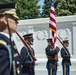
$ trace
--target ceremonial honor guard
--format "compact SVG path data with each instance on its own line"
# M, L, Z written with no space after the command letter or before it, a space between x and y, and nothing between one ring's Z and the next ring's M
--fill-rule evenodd
M52 47L52 38L48 38L50 39L47 39L48 46L45 48L45 52L48 59L46 66L46 67L48 71L48 75L56 75L57 71L57 61L59 61L55 59L55 55L58 54L58 53L60 49L57 47L56 47L55 51Z
M60 49L58 48L60 47L56 47L55 51L52 47L52 38L48 38L50 39L47 39L48 46L45 48L45 52L48 59L46 66L46 67L48 71L48 75L56 75L57 71L57 61L59 61L55 59L55 55L57 55Z
M70 54L68 48L67 48L69 44L68 40L63 40L63 45L64 45L62 49L61 47L61 51L62 63L63 75L70 75L70 67L71 63L70 58Z
M34 69L35 63L32 58L29 52L27 47L25 45L21 50L20 55L21 53L23 67L22 72L24 75L35 75L35 73ZM35 55L34 50L31 46L32 44L33 46L33 40L34 42L33 35L34 34L27 34L23 36L25 41L29 47L33 55Z
M18 52L15 44L13 40L12 39L12 33L16 31L17 27L18 20L18 16L16 14L16 7L15 9L16 3L14 2L6 2L8 3L4 3L0 4L0 75L21 75L21 58Z

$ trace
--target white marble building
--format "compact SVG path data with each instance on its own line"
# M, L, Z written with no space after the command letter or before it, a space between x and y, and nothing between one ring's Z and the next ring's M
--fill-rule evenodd
M45 48L47 45L46 39L50 37L51 37L51 30L49 28L49 18L41 18L37 19L32 19L28 20L30 19L26 20L19 20L18 31L21 36L23 36L25 34L29 33L33 33L34 35L33 34L34 39L34 43L33 48L35 49L35 53L36 57L38 60L40 64L36 66L36 75L47 75L46 64L47 59L45 53ZM56 17L57 25L56 23L57 27L57 36L61 39L59 40L68 39L69 41L69 48L71 55L72 66L71 67L71 75L75 75L76 73L76 67L75 69L76 65L76 15L72 16L68 16ZM19 51L20 53L20 51L23 46L23 44L20 40L16 34L14 34L15 36L14 35L15 42ZM62 71L61 60L62 60L59 52L59 62L58 71L58 75L62 75ZM58 40L57 43L60 48L62 47L62 46Z

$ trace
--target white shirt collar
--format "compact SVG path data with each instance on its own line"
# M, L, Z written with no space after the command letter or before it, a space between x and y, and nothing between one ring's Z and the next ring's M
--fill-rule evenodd
M11 38L8 36L10 35L4 32L0 32L0 34L2 34L9 38Z
M4 32L0 32L0 34L2 34L9 38L10 38L9 34L8 34ZM12 40L13 42L13 37L11 38Z

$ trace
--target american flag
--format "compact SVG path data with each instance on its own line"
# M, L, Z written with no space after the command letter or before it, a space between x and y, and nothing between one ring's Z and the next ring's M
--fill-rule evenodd
M49 0L51 1L50 4L51 2L50 14L50 19L49 28L51 29L52 33L53 45L52 45L55 50L56 44L56 22L55 15L54 4L54 0Z

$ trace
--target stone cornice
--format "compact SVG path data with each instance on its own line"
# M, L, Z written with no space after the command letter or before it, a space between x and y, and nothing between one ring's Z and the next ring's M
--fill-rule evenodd
M23 20L19 20L19 24L17 25L35 25L44 24L48 24L49 22L49 18L39 18L37 19L31 19ZM74 16L68 16L56 17L56 19L57 23L66 22L76 22L76 15L72 15Z

